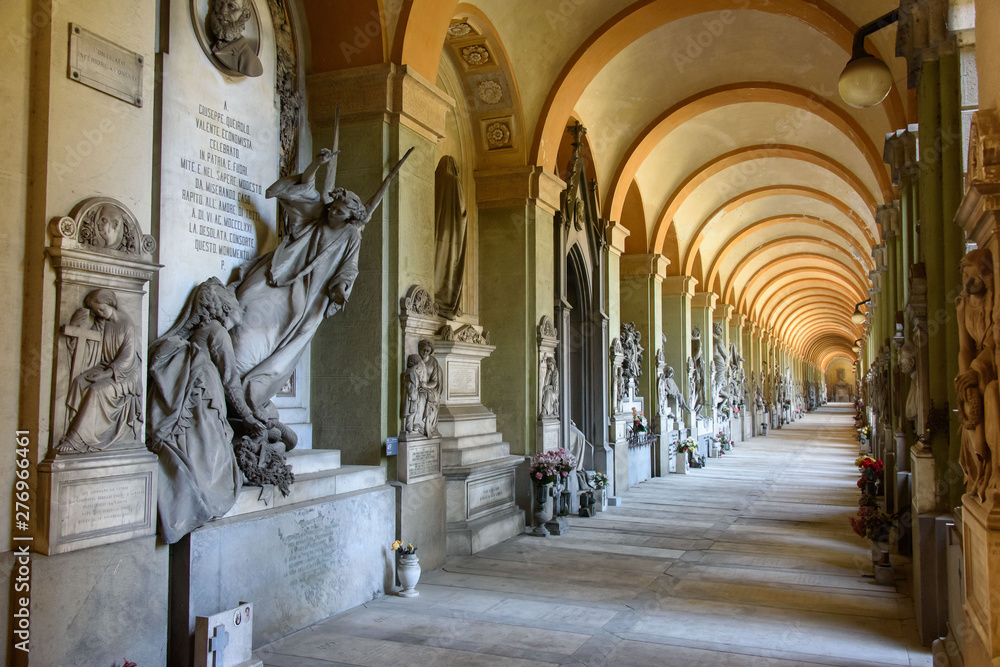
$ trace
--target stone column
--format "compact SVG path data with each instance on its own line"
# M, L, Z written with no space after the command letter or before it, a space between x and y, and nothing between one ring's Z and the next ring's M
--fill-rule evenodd
M491 380L483 386L483 399L495 410L499 422L511 445L511 452L529 456L538 451L535 439L537 370L537 357L535 328L542 316L553 317L554 238L553 225L563 181L537 167L476 173L477 200L480 210L480 286L481 322L490 332L498 347L484 366L484 372Z
M704 384L700 398L703 406L701 413L705 418L696 420L692 427L694 436L698 438L700 454L708 456L709 448L708 438L715 433L715 421L714 398L712 390L712 327L714 320L714 311L719 298L714 292L696 292L692 300L692 327L701 330L701 350L704 372Z
M639 380L639 395L644 398L644 412L650 426L665 440L666 418L658 410L657 352L664 344L662 339L663 323L662 312L663 282L669 262L662 254L644 254L640 255L622 255L621 260L621 315L624 320L634 322L642 337L642 343L645 348L642 360L642 376ZM667 474L669 443L658 442L651 450L651 467L653 475Z
M690 276L669 276L663 279L663 295L662 299L663 319L662 331L665 337L664 347L666 363L675 370L675 377L687 403L692 404L687 377L687 362L691 355L692 304L697 280ZM693 428L697 417L690 412L685 411L679 416L683 421L677 428Z
M395 320L400 299L412 284L433 285L435 252L434 179L417 177L424 166L434 164L435 146L445 133L445 114L454 101L410 68L387 64L316 74L307 79L312 140L315 147L332 146L337 104L340 108L340 149L351 158L338 167L336 185L357 193L373 193L387 172L410 147L415 149L365 229L359 259L360 272L349 305L336 325L320 327L314 339L312 364L313 434L315 447L340 447L344 464L378 465L382 459L382 445L388 435L399 433L398 397L402 370L400 328L386 324ZM356 412L343 406L362 406L372 418L359 420Z

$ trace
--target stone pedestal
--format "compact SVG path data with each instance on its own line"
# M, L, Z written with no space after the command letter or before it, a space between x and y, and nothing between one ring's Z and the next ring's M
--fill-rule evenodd
M964 536L965 592L966 598L964 608L965 626L963 655L966 665L1000 665L1000 509L996 505L988 506L967 493L963 498L962 524Z
M911 536L913 548L913 587L914 611L918 633L923 643L928 645L935 639L946 634L945 620L946 592L944 577L944 535L937 535L937 513L938 499L935 480L934 459L929 449L915 446L910 451L911 483Z
M442 471L446 478L447 555L468 555L520 534L524 528L524 514L515 504L515 468L522 463L523 457L510 455L510 447L496 428L496 416L481 404L481 361L488 357L495 347L479 342L464 342L460 340L445 340L437 343L436 355L441 363L443 374L438 425L442 438Z

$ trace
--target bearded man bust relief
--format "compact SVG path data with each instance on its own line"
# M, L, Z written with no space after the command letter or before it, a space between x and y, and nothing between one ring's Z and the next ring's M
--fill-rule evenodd
M243 34L246 25L252 16L251 0L211 0L206 23L209 34L214 41L211 46L211 50L220 63L229 69L249 77L257 77L262 75L263 67L250 42Z

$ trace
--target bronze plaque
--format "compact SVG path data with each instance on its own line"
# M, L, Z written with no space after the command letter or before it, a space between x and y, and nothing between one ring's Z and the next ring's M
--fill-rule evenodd
M137 107L143 107L142 91L144 59L141 55L126 49L82 28L78 25L70 23L69 61L69 78L123 100Z

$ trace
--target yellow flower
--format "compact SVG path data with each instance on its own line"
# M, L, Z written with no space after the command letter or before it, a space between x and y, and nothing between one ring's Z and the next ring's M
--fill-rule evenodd
M401 540L397 540L392 543L391 550L395 551L395 550L399 549L402 545L402 544Z
M408 545L408 549L411 553L412 552L415 550L411 542Z

